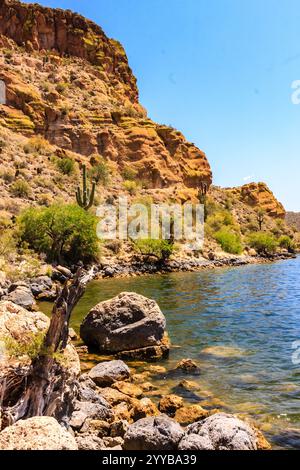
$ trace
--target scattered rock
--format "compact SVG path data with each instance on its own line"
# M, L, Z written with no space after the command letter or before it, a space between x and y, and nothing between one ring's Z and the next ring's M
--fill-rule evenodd
M170 394L172 395L167 395L162 398L159 403L158 407L161 412L173 417L178 409L183 407L183 398L176 395Z
M4 429L0 434L0 450L78 450L78 446L73 436L62 427L59 424L53 417L34 417L26 420L20 420L15 424Z
M140 419L149 417L158 416L160 413L157 407L154 402L153 402L147 397L145 397L140 400L136 400L132 402L131 403L130 418L134 421L140 420Z
M134 384L127 382L117 382L112 385L112 388L114 388L127 395L131 397L138 398L140 398L143 394L143 390L138 386Z
M195 362L191 359L183 359L176 365L176 369L179 370L183 371L185 373L192 375L200 375L201 371L200 369Z
M124 420L120 420L113 422L110 429L110 433L111 437L117 437L119 436L123 438L128 429L129 425L128 421Z
M198 391L200 390L200 386L198 383L191 381L186 380L182 380L177 386L187 391Z
M176 411L175 418L176 421L183 426L186 426L200 420L207 418L207 417L212 413L207 410L203 409L200 405L195 404L195 405L186 406L182 407Z
M166 324L165 318L156 302L135 293L127 293L125 292L110 300L98 304L92 309L82 323L80 331L80 336L87 345L97 347L99 352L104 353L117 353L121 354L125 357L149 358L153 357L158 358L166 354L170 347L163 341Z
M98 451L103 450L104 446L103 440L100 438L92 434L88 434L84 435L85 434L79 434L79 435L75 437L76 442L78 446L78 450L87 451Z
M100 363L91 369L89 373L89 377L100 387L106 387L111 385L115 382L126 380L130 377L130 370L128 366L124 362L120 360L111 361Z
M184 434L184 433L180 425L170 418L166 416L155 417L142 419L131 425L129 427L124 437L124 450L158 450L162 451L167 450L176 450L178 445Z
M119 447L122 449L123 443L124 445L124 440L122 437L118 436L114 437L105 437L103 440L103 441L105 448L112 449L114 448Z
M85 402L77 402L75 406L75 410L72 414L69 424L73 429L77 430L81 429L83 425L87 419L104 420L111 420L113 416L111 409L106 407L101 404L97 403Z
M50 292L55 296L55 291L52 292L53 284L53 283L50 277L46 276L40 276L30 280L30 286L32 293L34 296L39 298L40 299L45 299L45 295L48 300Z

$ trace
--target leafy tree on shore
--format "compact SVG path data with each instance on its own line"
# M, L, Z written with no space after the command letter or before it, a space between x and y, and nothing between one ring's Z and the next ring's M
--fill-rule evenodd
M97 220L95 216L75 205L53 205L46 208L30 208L26 210L19 216L18 222L20 242L27 243L29 247L38 253L45 253L49 261L54 262L54 261L61 262L64 260L71 262L84 261L88 261L97 257L99 246L96 231Z

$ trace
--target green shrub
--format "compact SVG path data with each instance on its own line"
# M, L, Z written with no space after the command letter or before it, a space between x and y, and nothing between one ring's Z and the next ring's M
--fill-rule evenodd
M35 153L40 154L47 155L51 154L52 148L48 141L41 136L33 136L35 137L30 138L24 146L24 152L28 154L31 153Z
M294 251L295 249L295 245L293 241L290 237L286 235L282 235L279 239L278 242L278 246L279 244L280 248L286 249L290 251Z
M61 94L64 94L69 87L69 84L65 82L61 82L56 85L56 91Z
M243 248L242 247L241 239L240 235L236 233L231 231L227 228L224 228L215 233L214 237L216 240L221 246L223 250L224 251L228 253L235 254L239 254L241 253Z
M174 244L167 240L158 239L153 239L147 238L149 239L139 239L134 242L134 249L138 252L144 256L153 257L157 258L158 260L163 261L167 260L172 254L174 250Z
M138 185L135 181L126 180L123 184L124 189L129 192L130 195L135 195L137 192L139 186Z
M16 197L25 198L29 196L31 191L28 183L22 179L18 179L11 185L10 189L11 193Z
M254 233L250 234L248 240L250 247L254 248L259 254L272 254L276 251L278 244L277 240L275 238L272 234L265 232L256 232L258 233Z
M98 162L89 170L88 174L90 178L94 180L98 183L100 183L105 186L107 185L109 181L110 173L108 166L104 159L100 160L98 160Z
M19 236L22 243L26 242L30 248L39 253L45 253L49 261L55 261L62 262L65 260L70 262L85 261L90 261L97 257L99 249L99 245L96 230L97 220L95 216L76 205L54 205L44 208L30 208L24 211L18 218Z
M11 230L7 229L2 229L0 235L0 257L5 257L15 251L16 247L16 243L13 232Z
M128 166L127 166L122 170L121 174L124 180L133 181L136 179L137 175L137 171L134 169Z
M56 163L59 170L62 174L66 175L70 175L74 172L75 166L75 161L70 158L63 158L61 159L57 159Z

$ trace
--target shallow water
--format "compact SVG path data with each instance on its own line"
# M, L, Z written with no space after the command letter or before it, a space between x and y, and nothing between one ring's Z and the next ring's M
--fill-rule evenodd
M300 448L300 366L292 363L293 341L300 341L300 257L296 259L265 265L254 265L194 273L179 273L123 279L100 280L92 282L73 314L71 325L78 330L82 319L93 305L100 301L110 298L123 291L134 291L156 300L167 318L167 327L172 343L172 348L169 359L161 363L169 372L180 359L189 357L195 359L203 370L199 377L182 376L166 372L149 378L159 387L159 393L177 392L182 394L188 402L201 402L201 393L195 392L186 393L176 387L183 378L199 383L200 389L208 392L220 401L221 409L253 417L260 425L275 447L286 448ZM47 312L49 306L43 304L42 309ZM143 370L142 364L138 370Z

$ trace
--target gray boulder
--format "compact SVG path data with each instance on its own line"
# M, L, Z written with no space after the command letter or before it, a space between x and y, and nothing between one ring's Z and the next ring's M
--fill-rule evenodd
M100 363L91 369L89 373L89 378L93 380L95 384L101 387L106 387L111 385L116 382L120 381L124 381L130 377L130 370L128 366L124 362L120 360L111 361Z
M148 451L157 450L176 450L180 441L184 437L184 432L180 425L167 416L162 415L157 417L144 418L130 425L124 437L124 450L144 450Z
M77 402L75 406L75 410L72 414L69 424L73 429L77 430L81 429L83 425L87 419L109 420L113 417L113 413L111 409L99 403L83 402Z
M202 421L194 423L187 427L185 435L178 446L179 450L257 450L257 441L258 437L255 429L245 422L232 415L223 413L219 413L211 416Z
M29 286L24 283L17 284L13 284L9 289L8 294L1 298L4 300L9 301L26 309L31 310L35 307L36 303L31 290Z
M95 347L102 353L119 353L125 351L131 351L159 346L163 341L166 325L166 320L159 307L155 301L134 293L125 292L110 300L98 304L92 309L82 323L80 331L80 336L87 345Z

